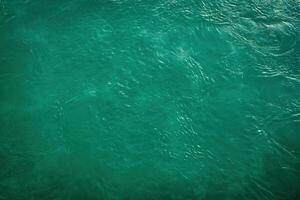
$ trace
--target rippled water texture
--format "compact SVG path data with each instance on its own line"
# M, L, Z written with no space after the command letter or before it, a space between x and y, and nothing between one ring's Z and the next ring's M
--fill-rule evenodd
M212 200L300 200L300 190L300 4L299 0L101 0L0 0L0 200L130 200L152 199L157 200L181 199Z

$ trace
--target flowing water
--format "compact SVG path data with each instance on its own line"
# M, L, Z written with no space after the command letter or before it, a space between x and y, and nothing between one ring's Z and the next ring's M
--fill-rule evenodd
M193 199L206 200L300 200L300 0L76 0L0 0L0 200L95 200Z

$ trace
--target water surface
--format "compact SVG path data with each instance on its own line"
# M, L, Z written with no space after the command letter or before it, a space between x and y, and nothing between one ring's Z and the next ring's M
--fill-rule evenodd
M57 200L98 199L102 200L185 199L214 200L293 200L300 199L300 124L300 0L136 0L51 0L0 0L0 200Z

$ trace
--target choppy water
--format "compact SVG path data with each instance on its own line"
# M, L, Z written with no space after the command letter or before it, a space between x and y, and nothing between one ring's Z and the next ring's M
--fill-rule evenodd
M135 0L48 0L0 0L0 9L0 199L4 200L115 199L131 199L136 200L151 199L248 200L295 200L300 198L300 45L299 41L300 17L300 0L294 0Z

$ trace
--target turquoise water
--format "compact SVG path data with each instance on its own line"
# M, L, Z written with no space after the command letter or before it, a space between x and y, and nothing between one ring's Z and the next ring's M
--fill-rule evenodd
M300 0L152 0L64 0L0 0L0 200L95 200L193 199L206 200L300 200L300 5Z

